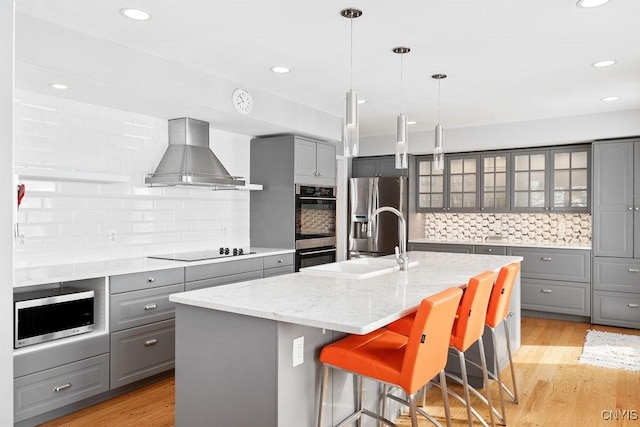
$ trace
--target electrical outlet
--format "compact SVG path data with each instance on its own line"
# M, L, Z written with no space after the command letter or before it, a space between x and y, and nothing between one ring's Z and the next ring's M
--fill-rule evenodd
M303 364L304 360L304 336L293 339L293 367Z
M112 243L116 242L117 238L116 232L112 230L108 232L108 238L110 243Z
M18 235L17 239L17 243L20 245L25 245L26 241L26 238L24 234L22 233Z

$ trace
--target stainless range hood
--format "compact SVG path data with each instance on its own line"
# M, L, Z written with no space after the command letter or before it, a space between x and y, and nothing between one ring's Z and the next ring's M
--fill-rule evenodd
M192 186L227 187L244 186L245 181L238 177L232 177L209 147L209 122L188 118L170 119L168 124L169 136L169 145L155 172L145 177L145 183L151 186Z

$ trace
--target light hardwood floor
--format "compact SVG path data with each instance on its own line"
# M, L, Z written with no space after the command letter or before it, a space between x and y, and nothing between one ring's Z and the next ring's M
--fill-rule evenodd
M531 426L605 426L640 427L640 373L594 367L577 363L587 329L593 329L639 335L640 330L621 329L578 323L531 318L522 318L522 346L514 357L520 404L506 403L508 426L526 427ZM44 424L45 427L126 426L173 427L174 395L174 382L171 378ZM443 415L439 390L433 389L427 396L427 411L441 419ZM455 426L467 426L466 413L461 404L451 399L453 422ZM639 419L634 420L621 416L623 410L635 411ZM405 416L397 423L402 427L410 426L410 421ZM488 418L488 412L476 403L476 408ZM497 387L492 386L494 399L497 405ZM428 421L421 419L420 426L433 426ZM510 385L510 377L505 369L504 374ZM617 415L619 420L611 420L611 415ZM246 426L211 426L216 427L250 427Z

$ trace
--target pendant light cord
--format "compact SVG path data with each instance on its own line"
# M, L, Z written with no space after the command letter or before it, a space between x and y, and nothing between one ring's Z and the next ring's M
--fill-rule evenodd
M351 16L350 19L350 89L353 90L353 16Z
M440 85L441 83L441 79L438 79L438 123L441 123L441 89Z
M401 70L400 89L400 104L401 108L400 109L401 115L403 111L403 58L404 54L402 54L400 55L401 59Z

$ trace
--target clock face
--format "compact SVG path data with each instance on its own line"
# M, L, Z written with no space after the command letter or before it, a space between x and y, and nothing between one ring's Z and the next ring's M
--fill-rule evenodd
M252 107L252 98L249 92L244 89L239 88L234 91L232 97L232 101L235 108L239 113L243 114L247 114L251 111Z

